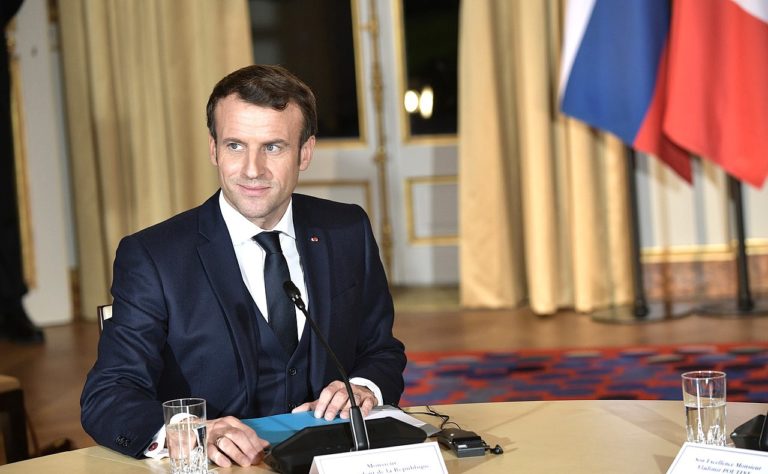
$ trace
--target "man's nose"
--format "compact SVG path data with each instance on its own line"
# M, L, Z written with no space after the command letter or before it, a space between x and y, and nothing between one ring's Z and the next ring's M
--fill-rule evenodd
M261 151L256 151L249 154L245 167L245 174L250 178L257 178L263 176L267 170L266 163L266 156Z

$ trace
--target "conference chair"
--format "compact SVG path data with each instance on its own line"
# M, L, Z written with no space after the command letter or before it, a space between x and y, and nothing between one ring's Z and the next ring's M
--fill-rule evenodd
M23 398L23 392L17 378L0 374L0 439L2 443L1 447L5 453L4 461L10 463L29 459L26 424L26 417ZM2 456L0 456L0 465L3 461Z
M104 322L112 317L112 304L106 305L97 306L97 311L99 327L99 335L103 330Z

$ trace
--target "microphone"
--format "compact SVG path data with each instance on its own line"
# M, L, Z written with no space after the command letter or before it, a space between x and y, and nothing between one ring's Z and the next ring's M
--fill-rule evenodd
M315 334L331 357L339 372L345 385L350 404L350 422L353 438L353 451L368 450L370 446L366 425L359 407L356 402L349 380L347 373L321 332L314 319L310 317L305 305L301 297L300 292L293 282L289 280L284 282L283 287L284 291L294 304L304 315Z
M304 315L310 326L332 359L345 385L350 402L350 423L328 424L303 428L285 440L269 448L263 461L276 471L285 474L306 474L310 470L314 457L344 452L382 448L423 442L426 438L426 431L394 418L389 417L373 419L365 422L355 400L347 373L321 332L315 321L311 318L298 290L293 282L285 281L283 287L285 292L294 304Z

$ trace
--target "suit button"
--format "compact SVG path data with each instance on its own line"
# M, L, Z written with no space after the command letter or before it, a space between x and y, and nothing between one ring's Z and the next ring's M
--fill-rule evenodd
M297 373L297 369L293 367L292 367L288 369L288 374L291 376L295 376Z

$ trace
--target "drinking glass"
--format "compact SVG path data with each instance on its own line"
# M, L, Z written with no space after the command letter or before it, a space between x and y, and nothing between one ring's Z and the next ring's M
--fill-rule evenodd
M166 444L170 458L171 474L208 474L208 463L206 443L206 403L204 399L198 398L183 398L164 402L163 406L166 434Z
M689 442L711 445L726 446L726 373L718 371L703 370L682 373L682 389L686 415L686 422L687 438Z

